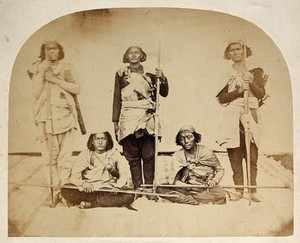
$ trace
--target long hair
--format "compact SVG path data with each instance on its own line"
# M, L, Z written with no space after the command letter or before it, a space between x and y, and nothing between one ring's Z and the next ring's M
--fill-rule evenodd
M41 61L43 61L47 58L46 53L46 45L45 43L41 45L39 59L40 57ZM59 55L58 59L61 60L64 58L64 51L62 46L58 43L55 44L58 46L59 51Z
M129 47L126 51L123 56L123 63L129 63L128 56L128 54L131 48L135 48L139 49L139 50L141 53L141 58L140 62L142 62L146 61L147 57L146 53L143 51L141 47L136 46L133 46Z
M224 52L224 57L226 60L230 60L229 53L229 49L231 45L236 44L241 44L239 43L231 43L233 44L229 44L226 48ZM252 51L251 48L249 48L246 44L246 57L250 57L252 55ZM241 46L243 49L244 51L244 45L241 45Z
M196 132L192 132L193 136L194 135L196 143L202 142L201 141L201 134L200 134ZM179 131L176 136L175 141L176 145L182 146L181 145L180 140L180 134L181 132Z
M104 136L105 135L107 142L106 146L105 151L107 151L113 148L114 145L113 140L111 134L107 131L103 132ZM89 137L87 143L87 148L91 151L95 151L95 148L93 144L94 136L97 134L95 133L91 133Z

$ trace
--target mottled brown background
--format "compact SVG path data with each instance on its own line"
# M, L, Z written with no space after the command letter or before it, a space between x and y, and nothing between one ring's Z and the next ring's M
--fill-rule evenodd
M193 124L203 136L203 142L214 149L220 149L215 142L216 133L222 109L215 99L220 75L225 67L231 65L230 61L224 60L223 53L229 39L236 38L246 38L246 42L253 50L252 62L263 68L270 77L266 87L268 93L271 97L261 109L263 124L262 146L261 151L274 152L292 152L292 117L291 84L287 66L281 53L270 37L255 25L233 16L210 11L170 9L142 8L138 9L116 9L96 10L64 16L51 22L35 32L22 47L16 59L12 74L10 86L9 141L9 152L22 152L38 150L37 144L34 140L34 127L31 111L32 96L31 91L31 82L26 74L26 70L39 54L41 44L45 40L57 40L63 45L65 52L65 61L73 64L80 82L82 91L79 98L87 130L92 130L97 126L103 126L112 130L113 126L111 120L114 77L116 70L126 65L122 63L122 55L130 45L140 45L148 55L148 60L143 64L152 68L157 66L158 52L158 42L161 41L161 66L169 80L170 94L166 99L161 98L161 118L163 138L160 150L174 150L174 137L179 128L184 124ZM76 150L81 149L87 138L79 135L76 140Z
M12 65L16 61L11 77L9 127L10 140L8 145L5 138L1 141L1 158L5 159L1 166L1 184L5 186L6 176L6 152L38 151L38 147L33 138L34 129L30 112L30 82L24 74L29 63L38 55L40 43L51 33L50 38L60 39L65 48L67 58L78 70L81 77L82 91L80 98L87 126L92 128L94 121L92 114L105 118L104 125L110 126L110 108L114 71L121 66L121 55L129 45L140 44L148 54L147 66L156 66L157 50L157 38L162 40L162 58L161 65L171 82L171 89L170 97L162 102L162 120L164 139L161 149L173 148L173 134L186 119L195 125L203 135L205 144L212 144L219 106L213 99L220 69L226 63L221 59L225 41L242 26L248 42L254 51L254 56L260 60L270 76L267 88L271 98L267 106L262 110L265 123L264 136L264 150L277 152L286 151L291 152L293 147L292 110L290 80L287 67L283 57L273 41L279 46L287 61L292 76L295 122L299 116L298 108L299 76L299 31L297 27L299 5L297 1L290 0L283 4L279 1L245 1L241 3L212 1L195 4L196 0L185 3L185 7L219 11L243 17L257 24L261 29L237 18L212 12L162 9L123 10L116 14L102 16L102 21L95 21L89 27L79 21L71 28L73 20L70 16L63 17L49 24L30 37L37 29L51 20L79 10L103 8L99 1L78 1L81 5L72 4L66 1L29 1L25 3L7 3L10 1L2 1L0 7L3 24L1 28L1 68L1 94L1 135L7 137L8 87ZM114 6L140 6L132 1L115 1ZM0 187L4 195L1 199L1 210L5 216L6 200L5 187ZM146 6L175 6L165 1L153 1ZM99 105L99 112L89 109L90 104L88 96ZM6 235L5 224L6 217L1 217L1 235ZM199 118L186 113L187 108L200 113ZM78 150L86 139L78 137ZM295 151L295 162L299 157L299 152ZM299 135L299 129L296 125L294 133ZM183 106L181 101L194 103ZM79 41L78 36L85 37L84 41ZM147 24L148 28L139 28L143 24ZM204 94L199 86L206 87ZM272 41L262 30L271 35ZM104 90L100 99L99 89ZM296 163L295 172L300 171ZM299 193L294 200L299 201ZM233 240L223 239L224 242ZM187 94L188 88L192 92ZM97 87L91 90L90 86ZM61 28L56 25L65 26ZM229 33L229 29L234 33ZM300 180L296 177L296 182ZM296 209L296 214L300 212Z

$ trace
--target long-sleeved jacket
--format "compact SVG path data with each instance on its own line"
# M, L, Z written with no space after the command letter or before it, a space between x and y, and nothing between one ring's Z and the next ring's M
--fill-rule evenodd
M124 88L128 85L127 76L127 72L131 68L127 66L127 67L120 69L115 75L115 84L114 88L113 105L112 121L114 122L118 122L120 116L122 104L121 91ZM151 82L149 85L151 90L149 94L149 95L154 103L156 99L156 90L155 86L156 82L156 78L155 74L152 73L147 70L145 70L146 68L142 66L143 70L142 74L143 74L150 78ZM168 96L169 88L167 80L166 78L160 85L160 95L164 97ZM149 98L148 97L138 96L138 100L139 99ZM134 69L129 71L134 72Z
M264 98L266 94L265 89L265 85L266 81L262 78L263 74L263 70L260 68L256 68L249 71L254 75L253 83L249 84L251 94L258 99L262 99ZM243 93L240 93L238 89L239 87L236 85L233 90L229 90L229 82L227 82L225 86L223 88L217 95L218 100L221 104L225 104L229 103L238 98L243 98ZM250 109L252 115L255 121L258 122L258 119L256 109ZM228 81L230 80L229 78Z
M244 113L244 103L243 92L240 92L240 88L243 82L242 75L232 66L221 76L216 97L219 103L225 107L217 134L216 142L221 146L228 148L236 148L240 146L240 131L243 131L246 125L249 127L252 135L252 141L258 147L260 146L261 134L260 114L258 109L260 104L260 99L262 99L266 96L265 87L266 80L263 79L263 70L260 68L255 68L250 70L254 77L253 82L249 86L249 96L248 103L250 111L249 115Z

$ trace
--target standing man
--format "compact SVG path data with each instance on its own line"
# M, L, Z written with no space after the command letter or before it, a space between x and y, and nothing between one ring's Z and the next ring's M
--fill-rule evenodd
M246 161L247 155L245 140L245 128L248 121L251 133L250 138L250 181L251 185L256 186L257 171L258 149L260 145L260 135L261 137L259 107L266 95L265 89L265 85L268 78L264 73L263 69L259 67L254 68L249 66L244 57L248 57L252 55L251 49L244 45L243 41L239 40L235 40L229 42L224 52L224 56L226 60L231 60L233 63L220 79L217 96L219 103L225 107L218 136L217 142L220 146L224 146L227 150L233 173L233 178L235 185L244 185L244 180L243 169L242 165L243 157ZM244 113L244 100L243 96L245 91L249 91L248 104L250 111L246 116ZM236 201L243 197L244 189L238 188L235 193L230 200ZM257 193L257 189L253 188L250 195L252 200L259 203L262 199Z
M160 82L160 95L164 97L168 95L169 88L167 79L161 69L157 68L155 72L151 71L140 63L146 61L147 55L140 47L132 46L127 49L123 57L123 63L129 63L129 65L118 70L115 76L115 83L113 105L113 111L112 120L114 124L116 138L123 149L124 155L129 162L134 188L136 189L140 187L142 183L142 170L141 161L143 161L143 172L145 184L153 184L155 165L154 167L155 143L155 136L160 134L154 134L154 115L156 107L156 90L157 82ZM147 199L154 200L153 196L147 196Z
M176 136L176 144L182 146L182 148L174 153L172 160L172 168L170 178L170 182L174 185L178 185L178 187L158 187L158 192L163 193L176 194L180 197L174 198L166 198L173 202L195 205L211 203L216 204L226 204L225 190L222 187L218 185L224 176L224 170L217 157L212 150L200 144L201 140L201 135L195 131L194 127L190 125L184 125L179 131ZM203 186L203 188L199 187L192 187L192 185Z
M64 57L63 47L56 41L48 41L41 45L40 61L35 72L30 73L33 81L33 95L35 99L33 106L34 119L39 131L38 139L41 143L42 156L46 171L46 175L48 182L57 185L62 185L68 182L71 170L71 158L73 150L73 146L75 130L77 119L77 113L75 103L72 94L80 94L80 87L74 74L71 65L61 61ZM60 194L59 190L54 190L54 207L60 198Z

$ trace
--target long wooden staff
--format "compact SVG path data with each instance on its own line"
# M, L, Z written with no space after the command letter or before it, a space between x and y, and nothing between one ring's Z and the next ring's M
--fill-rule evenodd
M156 98L155 115L154 119L155 123L155 147L154 164L155 162L154 171L154 180L153 191L156 192L158 181L157 171L158 163L158 153L159 131L159 105L160 87L160 79L161 78L157 77L156 84ZM161 42L159 42L158 45L158 68L160 68L160 64L161 48Z
M249 106L249 90L247 89L244 93L244 115L246 116L247 120L244 128L245 132L245 136L246 154L246 158L247 184L249 186L251 186L251 176L250 167L251 169L250 162L251 164L250 157L250 145L251 147L250 141L250 137L251 133L250 128L250 122L248 117L249 111L250 113ZM247 55L246 42L244 36L244 47L243 45L244 53L244 61L246 61ZM251 205L251 188L248 188L249 198L248 196L249 201L249 205Z
M164 197L174 198L179 197L178 195L174 194L167 194L155 193L147 192L132 190L123 190L121 189L116 191L111 189L105 188L98 188L94 190L96 191L103 192L122 193L128 194L147 195L152 195ZM83 190L82 187L79 187L71 185L55 185L49 184L51 185L45 184L39 184L21 183L16 183L10 182L12 183L7 183L9 184L17 186L41 187L45 187L48 188L48 187L53 188L62 188L78 190L82 191Z
M82 135L84 135L86 134L86 130L84 122L81 111L78 99L76 94L71 93L72 96L74 100L77 113L77 118L80 130L81 130ZM65 70L65 77L66 81L71 83L75 83L74 78L73 80L72 72L71 74L70 70Z
M52 133L51 135L52 129L50 130L47 129L47 125L52 127L52 116L51 112L50 93L50 84L47 80L46 82L47 96L46 105L47 103L47 119L45 125L45 129L47 136L47 142L49 153L49 169L50 181L49 181L52 186L53 182L53 172L52 157L53 159L52 150ZM55 207L54 202L54 188L52 187L50 187L51 203L51 207Z
M271 189L292 189L292 187L290 186L256 186L252 185L247 186L243 185L219 185L223 188L231 189L232 188L254 188ZM198 185L188 184L184 185L166 184L162 184L160 185L156 185L157 187L170 188L209 188L209 186L207 185ZM144 184L143 187L152 187L153 185Z

